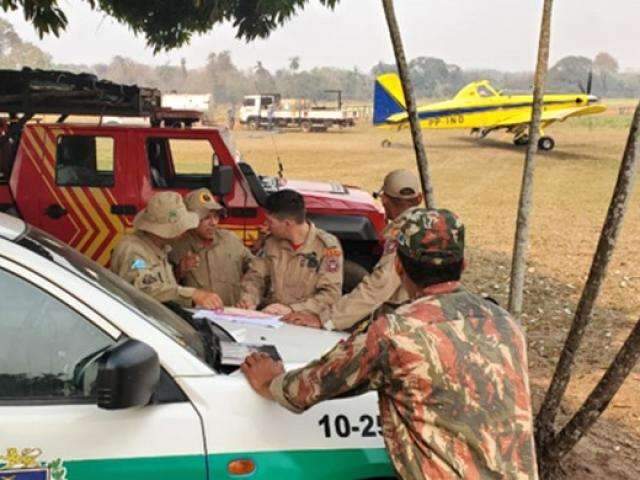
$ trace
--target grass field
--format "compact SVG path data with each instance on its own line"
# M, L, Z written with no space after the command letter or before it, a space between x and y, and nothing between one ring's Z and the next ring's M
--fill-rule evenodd
M556 150L537 156L531 237L523 322L528 331L531 371L535 402L549 379L584 284L611 196L627 138L633 103L619 101L606 115L566 122L549 128L545 133L556 138ZM489 294L506 304L512 246L525 149L512 145L510 136L496 135L478 141L471 139L466 131L424 131L437 204L457 212L466 224L469 265L465 281L472 290ZM237 130L234 134L235 140L246 161L262 174L276 174L278 155L285 167L285 177L298 179L335 180L371 191L378 189L384 174L395 168L415 169L415 158L408 132L394 133L360 125L353 129L307 134L299 132L272 133ZM569 405L576 406L589 392L640 315L640 192L636 186L594 318L581 352L575 378L570 387ZM607 421L633 433L636 440L640 437L640 374L637 368L606 414ZM583 442L582 458L592 450L601 456L589 463L602 464L602 452L588 443L600 440L605 451L618 441L630 444L628 452L616 450L611 462L633 458L640 443L621 439L601 422L595 434ZM606 475L612 478L632 478L638 470L625 473L628 465L618 468L605 462L606 468L584 479ZM385 137L392 140L392 148L382 149L380 143Z

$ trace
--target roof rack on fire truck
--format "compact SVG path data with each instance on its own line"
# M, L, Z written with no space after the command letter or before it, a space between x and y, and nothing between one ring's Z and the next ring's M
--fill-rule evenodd
M84 73L79 74L63 71L25 69L19 70L0 70L0 112L7 113L12 121L18 121L23 124L37 114L59 114L58 122L63 122L70 115L141 117L148 117L152 125L169 127L190 126L201 119L201 112L186 110L174 110L161 107L161 95L158 89L141 87L134 85L125 85L98 79L95 75Z

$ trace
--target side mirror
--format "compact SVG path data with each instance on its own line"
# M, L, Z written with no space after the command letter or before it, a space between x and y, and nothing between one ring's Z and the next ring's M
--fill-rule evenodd
M102 354L98 360L98 373L96 381L98 402L98 407L111 410L147 405L151 398L160 379L160 365L157 353L148 345L140 341L132 339L125 339L117 343Z
M231 166L227 165L218 165L214 167L210 181L210 189L213 194L217 196L223 197L228 194L231 193L233 185L233 170Z

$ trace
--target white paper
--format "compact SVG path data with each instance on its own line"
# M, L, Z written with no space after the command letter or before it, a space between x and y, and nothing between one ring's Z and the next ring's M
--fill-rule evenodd
M275 316L256 311L228 307L221 310L212 310L198 309L194 314L194 318L205 318L214 321L226 321L240 324L260 326L270 328L278 328L283 324L280 320L281 316Z

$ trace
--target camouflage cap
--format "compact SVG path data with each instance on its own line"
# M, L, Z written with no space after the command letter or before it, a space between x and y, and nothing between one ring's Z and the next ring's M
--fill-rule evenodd
M385 177L380 191L390 197L400 199L413 199L419 196L421 191L420 185L417 177L411 171L403 169L398 169L390 172Z
M176 238L186 231L197 227L199 223L199 219L197 214L187 211L181 195L175 192L166 191L157 193L151 197L145 209L138 213L135 218L133 224L136 229L152 233L160 237L167 239Z
M224 207L217 202L208 188L201 188L200 189L194 190L189 193L183 198L187 209L192 212L198 214L199 218L202 219L206 217L210 212L214 211L220 213L224 210Z
M464 226L458 217L450 211L445 209L428 209L420 208L413 211L408 215L397 236L397 250L417 262L430 265L443 265L455 263L464 260Z

